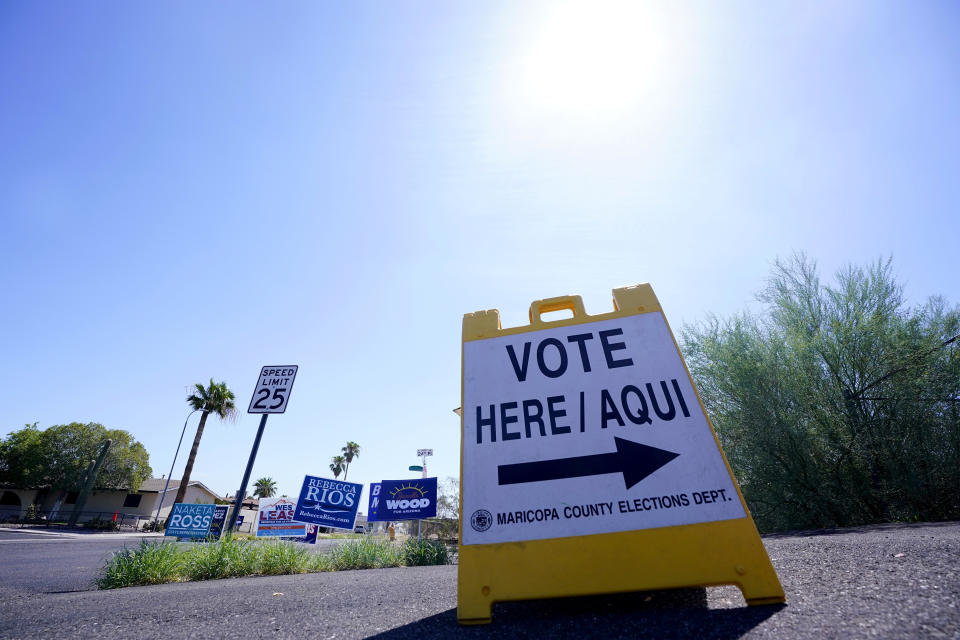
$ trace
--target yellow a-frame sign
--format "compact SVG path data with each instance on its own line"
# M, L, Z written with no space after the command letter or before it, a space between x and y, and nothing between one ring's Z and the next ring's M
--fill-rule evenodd
M489 623L493 602L710 585L736 584L750 605L783 603L784 593L698 395L658 301L649 284L613 290L614 312L587 317L579 295L543 300L531 304L529 327L501 329L497 310L466 314L463 321L460 549L458 575L458 619L461 624ZM545 323L540 314L567 308L574 317Z

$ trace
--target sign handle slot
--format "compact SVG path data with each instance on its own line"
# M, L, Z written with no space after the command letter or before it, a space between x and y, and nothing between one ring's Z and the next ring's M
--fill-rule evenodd
M559 318L556 320L542 320L541 315L545 313L567 310L571 311L575 320L583 320L587 317L581 296L577 295L569 295L537 300L531 303L529 314L531 324L546 324L557 321L564 320L569 320L569 318Z

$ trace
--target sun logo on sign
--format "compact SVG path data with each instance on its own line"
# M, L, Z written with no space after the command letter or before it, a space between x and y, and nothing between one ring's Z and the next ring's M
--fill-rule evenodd
M408 500L425 496L428 492L416 484L408 483L395 488L390 493L392 498L397 500L406 499Z

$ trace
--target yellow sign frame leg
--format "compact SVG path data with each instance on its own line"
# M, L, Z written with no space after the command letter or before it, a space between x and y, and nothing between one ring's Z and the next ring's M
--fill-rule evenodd
M718 440L717 444L747 517L736 519L670 527L574 537L490 544L462 545L463 515L460 524L457 615L459 624L489 624L494 602L704 586L735 585L740 589L748 605L784 604L786 597ZM463 342L546 328L538 314L559 309L572 309L574 318L548 323L550 327L584 323L583 305L578 295L533 302L530 328L501 330L498 310L465 314L463 321ZM589 317L588 322L662 310L650 284L613 290L614 312ZM463 443L461 437L461 478L463 474ZM716 434L707 416L707 422L716 441ZM697 392L700 408L707 414Z

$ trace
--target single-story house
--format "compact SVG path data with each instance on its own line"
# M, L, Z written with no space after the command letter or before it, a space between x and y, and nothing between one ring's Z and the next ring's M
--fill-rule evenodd
M138 491L132 492L127 489L117 489L99 488L92 491L79 518L80 523L96 519L113 520L139 528L155 517L159 505L163 502L159 515L161 522L169 515L180 484L180 479L170 479L168 487L166 478L151 478L144 481ZM49 520L65 520L69 517L78 498L78 492L68 492L46 489L32 489L2 488L0 492L0 521L21 519L25 515L29 506L33 504L39 517ZM184 503L211 504L222 497L199 481L191 480L185 494Z

